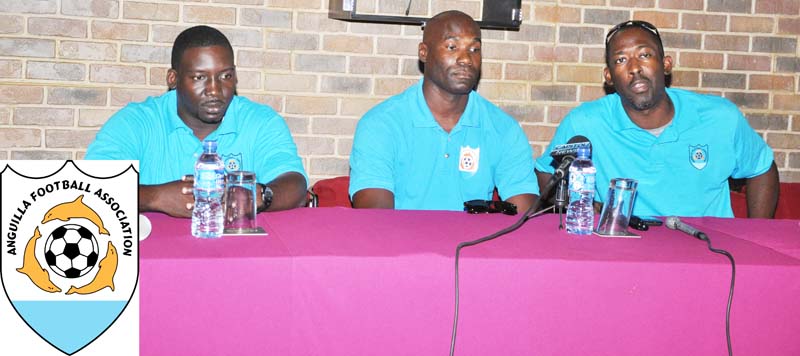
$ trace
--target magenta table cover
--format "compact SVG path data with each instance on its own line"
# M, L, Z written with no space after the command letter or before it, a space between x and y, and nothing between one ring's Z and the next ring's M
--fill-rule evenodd
M217 240L199 240L190 236L190 221L149 213L154 233L141 243L141 354L146 355L446 355L449 350L454 308L454 249L459 242L479 238L512 224L517 218L501 215L469 215L457 212L365 210L316 208L258 215L259 223L270 234L265 237L227 237ZM705 243L680 232L660 227L642 233L640 239L571 236L558 229L558 216L549 214L532 220L515 232L486 243L463 250L460 269L461 299L456 355L726 355L725 314L731 271L728 258L708 251ZM732 350L738 355L800 355L800 222L794 220L682 219L708 233L715 247L731 251L737 262L736 286L731 315Z

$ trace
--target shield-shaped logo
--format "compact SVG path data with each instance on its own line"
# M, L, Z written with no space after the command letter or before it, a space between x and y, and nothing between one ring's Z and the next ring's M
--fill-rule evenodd
M701 170L707 165L708 159L708 145L689 145L690 157L690 162L696 169Z
M242 154L241 153L237 154L233 154L223 155L222 159L225 165L226 172L238 171L241 170L242 164Z
M459 171L465 172L474 173L478 171L479 165L480 152L480 148L474 148L474 149L469 146L463 146L460 148L459 167Z
M0 248L0 277L5 293L19 316L42 338L55 348L69 355L76 353L95 340L112 325L125 309L134 293L138 279L139 264L138 213L138 162L134 161L11 161L1 162L0 183L2 202L0 209L0 222L2 229Z

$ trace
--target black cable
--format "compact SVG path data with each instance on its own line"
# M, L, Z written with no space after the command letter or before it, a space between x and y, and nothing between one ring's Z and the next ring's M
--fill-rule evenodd
M553 206L541 210L532 214L529 213L540 205L539 200L527 211L520 218L520 219L510 226L492 234L478 239L459 243L456 248L455 253L455 307L453 329L451 339L450 356L454 355L454 350L456 339L458 321L459 303L459 261L460 251L463 247L467 247L479 244L496 238L516 230L524 224L529 219L538 216L551 209L553 209Z
M730 288L727 306L726 311L726 331L728 354L730 356L732 356L732 351L730 331L730 314L734 290L735 278L735 262L733 256L728 252L724 250L711 247L711 242L707 235L701 233L700 239L707 241L708 249L713 252L724 255L730 260L731 264L732 271Z

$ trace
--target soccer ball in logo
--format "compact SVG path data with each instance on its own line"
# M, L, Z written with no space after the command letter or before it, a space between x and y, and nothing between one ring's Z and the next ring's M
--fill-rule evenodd
M89 272L96 265L98 258L98 244L95 237L89 230L82 226L73 224L66 224L55 229L49 236L45 244L45 259L51 270L62 277L71 278L77 278L82 276Z

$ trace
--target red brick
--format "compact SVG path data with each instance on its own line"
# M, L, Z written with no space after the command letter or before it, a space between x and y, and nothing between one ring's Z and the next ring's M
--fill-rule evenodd
M706 35L704 48L708 50L735 51L747 52L749 48L749 36L729 35Z
M749 89L756 90L785 91L795 91L795 82L794 77L790 76L768 75L751 74L750 76Z
M772 60L770 56L744 55L739 55L729 54L728 59L728 69L735 70L760 71L771 71L771 64Z
M87 38L87 21L81 20L58 18L29 18L28 23L28 32L35 35L83 38Z
M602 67L596 66L574 65L557 65L557 76L556 80L559 82L578 83L600 83L604 81Z
M35 104L42 103L44 92L42 87L34 86L10 85L4 85L0 84L0 104Z
M107 99L107 89L67 87L54 87L52 88L48 88L47 99L47 103L51 105L77 105L100 106L105 106Z
M347 175L349 171L349 160L345 158L323 157L312 157L309 159L308 170L309 174L345 175Z
M533 60L539 62L569 62L574 63L579 61L580 53L578 47L564 46L552 47L554 46L534 46L533 51Z
M783 133L767 132L767 142L770 147L780 149L797 149L798 145L798 142L800 142L800 134L788 133Z
M80 109L78 115L78 126L83 127L99 127L103 125L117 110L109 109Z
M183 10L183 20L190 23L213 24L224 24L231 25L236 23L236 9L231 7L221 7L217 6L213 7L209 6L200 6L184 5Z
M778 34L789 34L800 35L800 18L794 17L796 18L780 18L778 25Z
M507 103L500 105L501 109L513 117L520 122L536 123L537 122L544 122L545 112L545 106L528 104L516 104Z
M611 6L629 8L651 8L655 7L655 0L611 0Z
M92 21L91 27L92 39L120 40L141 41L148 41L148 25L144 24L124 23L120 23L100 21ZM173 38L170 42L174 41L174 36Z
M755 9L757 14L773 14L792 15L797 16L800 11L800 2L796 0L755 0Z
M672 75L672 84L675 86L687 88L697 88L699 85L699 75L700 75L698 71L673 70Z
M704 4L704 0L660 0L659 3L659 7L665 9L688 10L703 10Z
M675 12L657 11L635 11L633 17L634 19L643 20L651 23L655 26L660 30L665 29L677 29L679 22L679 14Z
M0 128L0 148L27 147L41 147L41 129L13 128Z
M606 95L606 93L602 85L594 86L588 85L584 85L579 87L579 91L580 89L579 101L582 102L592 101L600 98Z
M548 65L522 64L508 63L507 62L505 72L505 79L510 80L541 81L551 81L553 77L552 71L552 66Z
M134 84L146 84L146 68L141 66L130 66L108 65L96 65L94 64L90 66L90 81L94 82L107 83Z
M514 100L518 101L527 100L526 91L527 84L518 83L482 81L479 84L478 89L479 93L490 101L505 100Z
M698 14L684 13L682 16L682 29L708 31L724 31L726 27L726 16L720 15L712 15Z
M22 61L16 60L10 60L0 59L0 78L21 78L22 74Z
M110 105L121 107L132 102L139 102L143 101L150 96L157 96L165 93L165 89L126 89L112 88L110 92Z
M115 18L119 18L119 1L113 0L94 0L90 1L82 0L61 0L61 13L67 15L94 17Z
M311 130L312 134L337 135L353 135L358 120L353 118L340 118L320 117L316 117L311 119Z
M24 31L25 27L25 22L24 18L20 16L16 16L6 15L0 14L0 34L9 34L20 33Z
M547 122L556 124L560 123L563 118L577 105L567 106L558 106L552 105L548 107ZM548 142L552 137L552 135L547 138Z
M287 96L286 101L286 112L296 114L327 115L336 114L337 108L337 99L332 97L320 97L298 96Z
M45 130L45 146L49 148L85 148L93 141L96 135L97 130L64 130L58 129L56 130Z
M164 4L126 1L123 4L123 18L128 19L135 19L159 21L164 21L177 22L179 18L180 5L174 4Z
M682 68L720 69L722 69L724 62L724 55L719 53L713 53L703 52L699 53L691 52L681 52L678 58L679 58L677 65Z
M783 110L800 111L800 95L784 94L775 94L773 101L773 108L777 110Z
M114 61L117 56L117 44L87 42L61 41L59 48L59 56L63 58L85 60Z
M734 32L751 33L772 33L775 19L766 17L742 16L731 16L730 21L730 31Z
M19 107L14 110L14 125L58 126L72 126L74 123L74 110L65 108Z
M534 4L534 23L553 23L557 24L564 23L580 23L581 15L581 9L578 7L569 7L546 4L538 4Z

